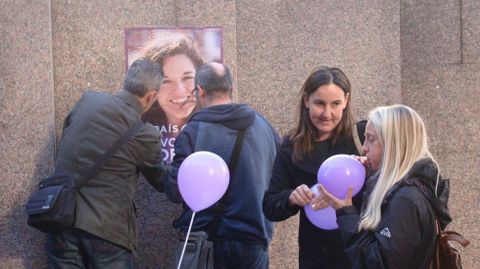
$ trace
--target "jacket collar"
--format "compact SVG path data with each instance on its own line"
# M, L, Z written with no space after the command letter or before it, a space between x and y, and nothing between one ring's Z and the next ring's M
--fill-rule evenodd
M122 89L115 95L125 101L128 105L132 106L139 114L140 115L142 115L144 112L138 97L135 95L127 91Z

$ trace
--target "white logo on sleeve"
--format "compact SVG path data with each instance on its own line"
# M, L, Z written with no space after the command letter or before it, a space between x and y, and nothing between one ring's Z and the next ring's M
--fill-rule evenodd
M389 238L391 238L391 234L388 228L389 227L385 228L382 230L381 230L380 234Z

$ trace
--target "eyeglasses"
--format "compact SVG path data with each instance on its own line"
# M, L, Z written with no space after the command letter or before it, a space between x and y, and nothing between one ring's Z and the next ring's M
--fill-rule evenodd
M196 85L191 92L191 94L190 94L185 102L185 103L190 102L196 102L197 95L196 93L198 92L198 88Z
M191 92L191 95L196 96L196 92L198 91L198 87L196 85Z

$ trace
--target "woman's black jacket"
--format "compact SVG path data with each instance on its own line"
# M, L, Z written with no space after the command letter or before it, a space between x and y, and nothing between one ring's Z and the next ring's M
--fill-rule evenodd
M449 189L448 180L439 179L437 184L437 171L436 167L430 159L422 159L416 163L405 177L390 189L382 203L382 215L380 223L374 231L364 231L357 233L360 218L356 209L352 206L337 210L337 221L346 249L347 254L353 262L355 269L362 268L375 269L379 268L400 269L407 268L428 269L434 253L435 235L435 218L438 217L443 229L451 220L447 208ZM373 177L368 180L375 180Z

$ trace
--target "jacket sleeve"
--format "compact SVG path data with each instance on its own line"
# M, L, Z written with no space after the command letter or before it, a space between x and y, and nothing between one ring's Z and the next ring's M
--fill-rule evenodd
M263 202L263 210L266 217L271 221L280 221L285 220L298 213L301 207L297 206L291 208L289 205L288 199L293 189L290 184L290 177L287 166L290 161L291 163L291 158L287 151L282 150L282 146L277 154L272 171L272 175L269 186L264 195Z
M374 269L381 268L410 268L409 263L412 259L421 239L421 222L417 207L414 201L403 191L399 191L392 198L387 205L382 215L382 219L375 231L365 231L356 233L360 219L357 212L352 210L346 210L342 212L337 211L337 221L346 249L346 253L355 264L360 264L362 268Z
M167 174L167 167L161 156L161 152L152 165L146 165L141 167L140 170L149 184L154 187L154 188L160 192L164 192L165 188L164 189L165 178ZM160 149L159 145L158 148Z
M195 144L192 139L190 133L192 126L187 126L180 132L175 141L175 155L171 164L169 168L168 175L166 180L165 189L167 198L173 202L178 203L182 203L183 199L179 191L177 180L178 171L182 163L188 156L194 152L195 148Z
M148 157L139 168L140 171L150 185L160 192L164 192L164 188L165 180L167 173L167 167L162 157L160 137L155 143L149 143L145 145L149 150L150 153Z

